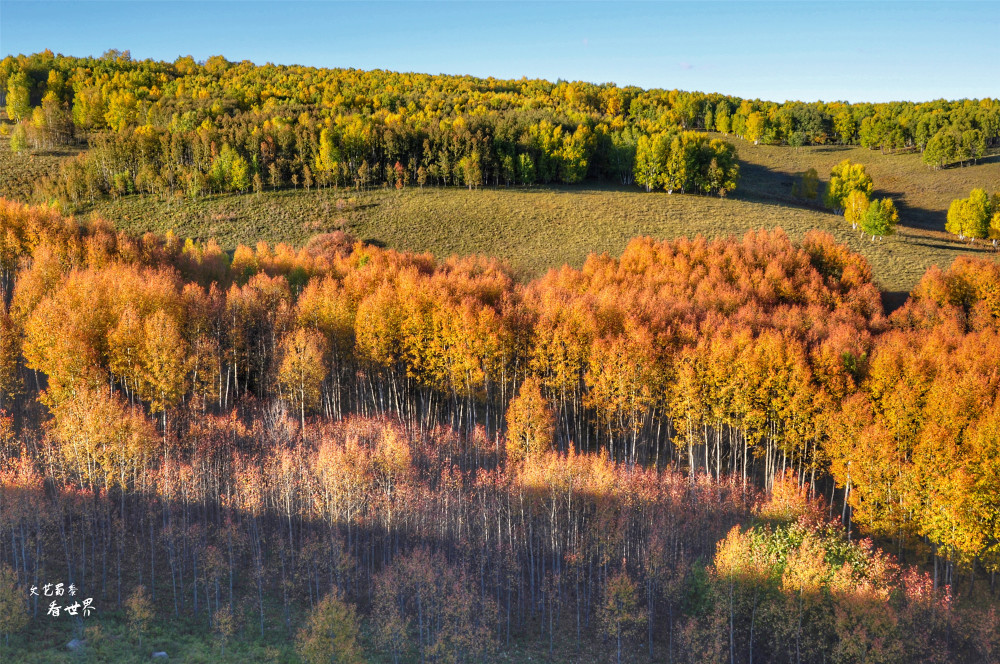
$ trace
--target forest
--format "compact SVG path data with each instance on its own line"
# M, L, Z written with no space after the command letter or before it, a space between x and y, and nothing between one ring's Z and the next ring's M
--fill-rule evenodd
M99 58L58 57L50 51L0 60L0 98L14 127L8 129L14 152L82 143L90 149L64 162L59 172L34 185L38 201L61 201L69 210L96 197L148 193L198 197L211 192L244 192L283 188L455 185L466 186L561 183L574 184L590 179L682 192L725 195L736 187L740 173L732 145L705 132L739 136L754 144L807 145L855 145L886 151L918 151L929 168L976 162L1000 142L1000 101L994 99L875 104L773 102L714 94L560 81L518 80L251 64L214 56L200 64L188 55L171 62L133 60L128 51L109 51Z
M0 662L145 661L162 650L178 661L421 664L476 662L860 663L1000 662L1000 352L1000 267L982 240L1000 240L1000 193L988 182L1000 143L1000 99L872 103L765 101L717 94L574 82L315 68L184 57L164 63L113 50L96 59L39 53L0 60L0 135L0 288ZM516 206L554 207L552 190L580 197L585 186L606 187L616 213L600 233L625 237L618 247L528 272L482 250L431 254L358 232L342 218L395 197L414 207L426 204L438 230L456 232L438 198L402 199L419 189L461 196L485 219L486 188L529 195L494 214L539 223ZM126 231L129 207L111 221L95 213L95 203L127 201L174 206L237 200L270 225L299 224L303 242L237 241L217 230L234 212L199 208L198 234ZM628 218L658 215L680 198L688 208L740 215L769 206L813 230L720 232L706 213L680 233L620 232ZM893 307L870 256L891 267L935 256L944 269L922 262ZM739 198L748 179L758 193L779 181L770 145L806 153L773 198ZM901 187L910 163L937 180L930 205ZM866 169L857 154L910 161ZM579 206L562 233L579 234ZM907 238L889 242L903 216Z
M5 202L0 207L0 445L0 605L0 629L15 647L27 622L45 618L48 598L20 594L59 576L128 626L114 637L84 619L80 634L95 655L161 636L153 621L184 621L207 636L195 662L238 656L263 661L473 662L534 648L538 654L595 650L614 661L725 662L991 662L1000 650L1000 623L995 613L1000 429L997 264L972 258L926 274L903 307L887 316L866 260L818 232L795 244L779 229L726 239L633 240L621 256L592 255L581 269L565 267L523 284L500 262L479 256L443 260L366 245L343 233L317 236L304 247L239 246L233 254L172 235L132 237L97 219L74 219L48 207Z

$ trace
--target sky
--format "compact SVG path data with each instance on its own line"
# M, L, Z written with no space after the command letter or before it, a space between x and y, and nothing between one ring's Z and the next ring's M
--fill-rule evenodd
M473 75L483 77L560 79L721 93L768 100L881 101L1000 97L1000 1L958 2L757 2L746 0L734 2L436 2L164 1L160 0L48 2L0 0L0 56L50 50L70 56L99 55L109 49L130 50L132 57L173 61L180 55L193 55L198 61L219 53L233 61Z

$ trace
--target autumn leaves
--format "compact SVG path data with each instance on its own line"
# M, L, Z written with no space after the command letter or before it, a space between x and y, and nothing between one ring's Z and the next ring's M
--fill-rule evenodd
M331 642L314 634L343 623L341 649L355 651L357 615L329 597L356 596L367 632L390 656L477 660L511 636L535 630L550 641L599 626L616 653L636 644L703 662L727 650L792 662L869 651L882 636L859 633L862 622L884 630L887 662L901 657L917 629L919 599L948 634L959 622L934 612L958 573L996 569L997 404L997 267L973 260L928 273L905 308L886 319L867 263L820 233L794 245L781 231L750 233L741 240L633 240L620 257L595 256L522 285L498 262L480 257L439 261L324 237L304 248L239 247L231 259L214 245L153 236L131 238L106 226L6 203L0 206L0 274L4 275L0 384L15 418L2 419L0 540L47 553L13 557L15 574L25 579L72 538L84 539L116 566L123 597L138 579L174 604L174 612L220 616L242 603L254 631L265 635L280 606L287 627L297 602L317 607L299 648L322 656ZM813 502L826 487L849 522L929 554L939 577L906 577L881 552L846 543ZM96 584L90 559L69 546L69 567ZM763 628L784 635L780 647L760 639ZM41 468L61 489L47 497ZM242 568L247 580L225 585ZM948 652L980 653L972 644Z
M105 391L133 405L143 404L166 431L170 410L182 406L225 410L244 397L281 398L293 408L303 429L308 416L395 413L422 431L444 421L466 431L481 423L491 437L507 428L514 460L554 447L606 448L614 460L683 464L692 470L770 477L790 464L812 480L820 464L825 419L858 380L875 333L885 324L866 263L817 233L797 248L780 232L750 234L743 240L632 241L620 259L593 256L580 271L565 268L522 286L496 261L477 257L444 261L359 246L348 254L337 242L296 252L286 247L238 248L230 260L215 247L148 235L138 241L102 226L49 218L43 210L5 206L9 266L21 266L12 292L4 366L22 365L45 376L40 399L54 409L81 390ZM11 370L8 384L18 383L18 372Z
M996 293L997 265L991 262L959 258L948 272L933 269L925 275L905 306L891 316L892 328L881 336L870 359L864 383L845 402L828 446L832 474L840 485L849 487L849 500L856 520L868 530L903 541L908 537L922 538L934 554L935 570L943 562L941 581L949 579L955 562L974 569L996 570L996 510L998 430L998 395L996 348L1000 310Z

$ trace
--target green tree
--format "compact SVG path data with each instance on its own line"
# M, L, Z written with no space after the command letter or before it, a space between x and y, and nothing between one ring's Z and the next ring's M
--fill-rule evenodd
M623 185L629 185L634 182L637 136L637 132L627 129L622 131L615 131L610 134L609 162L612 172L616 174Z
M736 188L739 177L739 163L734 145L724 141L714 139L709 142L707 154L703 155L702 160L708 159L707 178L703 178L704 184L701 188L704 194L715 193L723 197L728 193ZM704 171L703 163L699 170ZM703 140L703 136L698 138L699 142Z
M300 630L296 639L296 651L307 664L362 664L364 660L359 640L360 625L354 606L344 600L339 590L335 589L321 601L309 614L306 626Z
M648 193L662 184L662 178L666 170L666 159L669 152L669 137L665 134L656 134L652 136L643 135L639 137L636 147L635 166L635 182L645 188Z
M25 627L28 621L28 614L26 604L26 592L19 587L15 573L8 565L4 564L0 566L0 633L4 633L5 641L9 646L9 638L11 634L19 631Z
M242 193L247 191L251 185L249 166L245 158L240 155L235 155L231 163L231 167L229 177L229 186L231 190Z
M977 129L970 129L962 132L960 139L960 151L963 159L970 159L976 162L982 157L986 147L986 143L984 135Z
M332 173L336 172L339 167L340 155L336 142L334 131L325 126L320 132L319 147L319 154L316 159L317 171Z
M535 163L530 154L525 153L521 153L518 157L517 167L518 179L521 184L530 185L536 183L536 174Z
M922 156L922 160L925 164L939 168L955 161L958 150L958 142L953 132L949 129L943 128L936 133L927 143Z
M860 226L862 231L871 236L873 242L875 238L895 234L895 228L898 223L898 213L891 198L883 198L872 201L860 220Z
M16 122L26 119L31 112L30 96L31 90L31 79L24 71L17 71L8 78L7 85L6 107L8 117Z

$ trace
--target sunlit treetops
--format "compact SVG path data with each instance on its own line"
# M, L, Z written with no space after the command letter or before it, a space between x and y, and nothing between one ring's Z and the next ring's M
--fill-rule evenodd
M562 268L527 284L518 284L504 264L482 257L435 259L357 244L344 235L320 236L300 250L262 243L224 254L217 246L152 235L137 239L111 232L101 222L74 222L43 209L7 204L1 210L9 244L5 251L10 309L3 322L18 332L4 354L9 393L19 388L18 362L46 377L39 398L54 409L83 389L109 385L130 403L141 403L166 424L170 411L191 400L222 410L246 397L286 399L304 428L308 416L391 411L424 426L441 417L460 429L482 419L488 428L521 430L511 451L515 458L553 447L606 448L613 458L645 462L688 452L687 464L722 474L724 465L750 474L763 457L767 480L791 462L815 476L820 458L815 442L826 426L822 415L852 390L885 319L867 262L817 232L796 247L781 231L750 233L741 240L633 240L619 259L592 255L581 269ZM693 455L707 426L719 437L726 426L742 432L737 449Z
M929 651L945 653L950 661L985 661L996 639L996 615L973 604L951 609L952 597L977 597L983 573L1000 570L996 487L1000 481L1000 364L995 262L966 260L927 273L905 306L886 318L866 260L819 232L793 243L781 230L720 239L632 240L619 257L591 255L580 269L565 267L519 283L503 263L482 256L440 259L364 245L343 234L317 236L302 249L262 243L228 252L170 235L131 237L98 220L76 220L47 208L0 203L0 409L0 464L0 554L14 574L0 570L0 595L48 565L67 565L96 588L103 572L92 558L108 558L108 605L129 595L140 573L177 615L217 615L228 601L225 578L242 570L231 591L250 632L264 634L281 609L288 625L298 606L316 607L298 641L303 653L355 652L353 596L379 648L394 655L482 659L509 635L573 633L590 621L616 650L637 646L722 661L729 645L768 661L823 660L877 651L882 661L921 661ZM927 567L927 573L903 566L854 533L883 537ZM431 630L412 619L417 602L435 622ZM93 535L118 526L138 538Z
M990 413L998 395L990 349L997 345L996 265L987 261L960 260L948 271L930 270L904 307L887 320L867 262L819 232L794 245L781 231L748 233L743 239L633 240L619 258L591 255L580 269L564 267L529 283L518 283L502 262L482 257L435 259L355 243L345 235L319 236L299 251L285 245L240 247L230 256L211 243L202 245L171 236L131 238L98 221L75 221L42 208L5 203L0 209L5 309L0 360L3 398L34 392L56 417L55 440L104 441L73 449L73 458L91 449L77 470L86 484L125 484L135 467L114 464L147 453L150 430L139 421L116 428L87 418L140 406L166 431L173 413L187 404L222 413L246 399L279 400L290 406L301 430L316 416L392 413L419 429L444 421L461 431L482 424L490 435L509 434L504 450L512 463L570 447L605 451L611 459L633 463L670 463L720 479L728 473L769 485L789 468L808 486L827 469L845 491L859 523L872 530L927 537L949 555L977 558L987 565L996 540L984 524L994 512L981 488L992 486ZM957 513L931 518L944 486L916 482L948 471ZM110 386L114 399L100 408L89 403ZM943 471L936 458L960 465ZM117 448L129 454L101 456Z
M755 143L843 143L883 149L933 148L947 136L958 135L955 145L934 162L939 165L976 158L1000 139L1000 105L994 99L880 104L769 102L702 93L561 81L480 79L475 77L231 63L218 55L200 64L185 56L172 63L132 60L128 54L113 51L100 58L72 58L45 53L5 58L0 64L0 83L8 102L8 117L17 121L11 140L15 150L48 147L85 138L90 148L84 157L67 161L59 178L40 185L39 195L73 204L101 195L178 191L194 196L213 191L244 191L284 187L458 185L468 186L579 182L588 177L675 191L723 194L735 188L738 176L733 149L725 143L691 136L690 131L733 133Z

